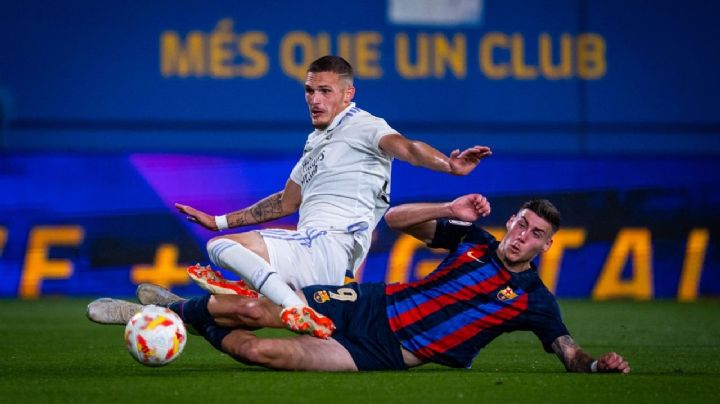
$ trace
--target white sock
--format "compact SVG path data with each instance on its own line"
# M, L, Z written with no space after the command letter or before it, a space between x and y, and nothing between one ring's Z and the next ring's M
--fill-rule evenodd
M285 307L305 305L299 297L264 259L235 241L224 239L216 239L207 244L207 248L211 261L216 265L229 270L240 276L252 285L255 289L275 303Z

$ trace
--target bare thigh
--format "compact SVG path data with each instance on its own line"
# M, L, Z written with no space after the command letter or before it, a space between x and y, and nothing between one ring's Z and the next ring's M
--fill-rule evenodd
M349 352L338 342L332 338L325 340L303 335L284 339L260 339L254 336L251 332L243 330L235 330L222 340L223 350L242 362L259 365L273 369L286 370L339 371L354 371L358 370Z

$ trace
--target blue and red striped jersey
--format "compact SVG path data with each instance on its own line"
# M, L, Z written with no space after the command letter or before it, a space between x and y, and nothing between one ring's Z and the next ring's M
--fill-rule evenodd
M404 284L391 284L386 286L387 312L390 326L401 342L403 347L422 359L453 367L469 367L480 350L502 333L520 330L532 331L537 335L547 352L552 352L551 344L558 337L569 334L562 320L556 300L539 278L534 265L528 270L516 274L505 269L496 254L498 242L478 225L445 219L437 220L437 229L431 247L449 248L450 253L434 271L424 279Z

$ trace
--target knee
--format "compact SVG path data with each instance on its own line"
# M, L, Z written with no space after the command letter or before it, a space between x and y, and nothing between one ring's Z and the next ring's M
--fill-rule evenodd
M237 243L238 244L242 245L244 244L235 239L227 236L215 236L209 240L206 244L207 253L211 253L217 248L224 245L227 246L233 245Z
M234 254L237 254L238 251L242 252L249 249L246 242L244 242L245 238L239 238L232 235L225 236L216 236L209 240L206 245L206 249L212 263L219 266L223 267L227 264L226 260Z
M256 232L252 231L243 233L218 236L212 238L207 242L206 246L208 253L212 253L212 250L221 243L226 243L228 242L238 244L248 250L260 256L266 255L267 248L261 235Z
M266 351L264 342L259 339L255 339L254 341L246 343L243 349L244 359L254 364L258 365L262 365L268 362L268 356Z
M263 309L258 299L234 299L232 307L232 316L239 320L250 321L254 323L262 319L263 315Z
M222 341L222 350L235 359L241 362L250 365L256 364L251 359L256 356L254 345L257 339L254 335L251 339L245 338L240 339L228 338Z
M224 236L214 236L216 237L212 237L206 244L206 247L210 248L209 247L210 245L222 240L226 240L228 238Z
M249 365L267 366L271 361L272 357L272 345L266 340L262 340L255 337L255 338L245 340L226 347L225 351L239 361Z
M211 238L206 244L206 250L210 259L213 264L221 266L223 265L220 261L220 253L226 249L227 247L232 245L228 239L222 236L221 236Z

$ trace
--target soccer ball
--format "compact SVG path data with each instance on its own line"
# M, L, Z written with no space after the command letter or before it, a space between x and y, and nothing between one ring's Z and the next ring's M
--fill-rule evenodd
M187 338L185 326L179 316L167 308L149 305L133 316L127 324L125 330L125 342L132 357L142 364L148 366L163 366L175 360L184 349Z

